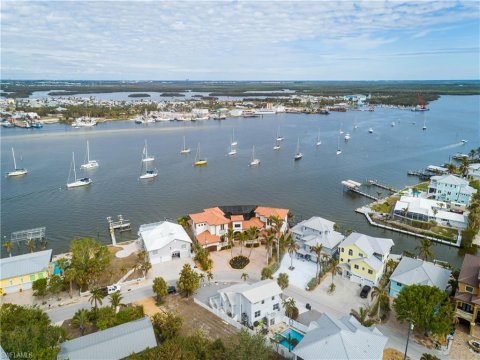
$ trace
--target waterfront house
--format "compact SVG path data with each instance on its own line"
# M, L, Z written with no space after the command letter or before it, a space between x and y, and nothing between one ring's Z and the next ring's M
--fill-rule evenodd
M254 226L259 229L260 233L271 228L273 224L269 217L277 216L284 221L279 233L284 233L288 227L288 209L275 208L251 205L240 205L238 206L221 206L212 208L208 208L199 213L189 214L189 223L196 241L204 248L215 251L220 249L228 245L225 236L228 230L232 229L236 232L242 232Z
M279 322L282 317L281 304L282 300L281 297L282 291L276 281L268 279L253 284L243 283L237 284L218 290L218 294L209 298L209 304L212 308L220 310L233 319L249 327L257 326L262 322L265 326L270 326Z
M352 359L368 359L372 360L376 359L381 360L383 357L383 352L388 340L375 326L367 327L363 326L352 316L345 316L338 320L334 319L327 314L322 314L317 320L311 322L308 331L292 351L295 360Z
M462 204L468 207L472 196L477 190L469 186L469 182L454 175L444 175L442 176L433 176L431 179L428 190L428 197L432 197L436 200Z
M447 289L448 283L452 272L431 262L424 261L420 259L415 259L404 256L401 260L392 274L390 278L389 296L396 297L403 287L416 284L417 285L423 285L434 286L444 291Z
M377 238L354 232L349 235L340 245L340 266L342 269L342 275L354 282L362 284L377 285L384 272L386 262L394 244L392 239L384 238Z
M456 310L455 315L459 322L467 322L469 326L471 335L474 333L475 325L480 323L480 257L468 254L466 254L461 267L458 279L458 287L454 299L456 303Z
M322 244L322 253L332 257L336 255L338 251L338 246L344 238L342 234L334 230L335 223L320 217L312 217L310 219L300 222L291 229L292 236L299 246L299 250L297 251L297 255L308 260L315 262L317 261L317 256L311 252L311 248L319 244Z
M122 359L128 357L134 353L138 353L148 348L152 348L157 346L154 330L150 320L147 316L143 318L90 334L73 339L60 344L60 351L57 356L57 360L82 360L86 359L93 360L102 360L107 359L111 360Z
M52 249L4 258L0 260L0 295L6 293L13 293L29 289L32 287L32 283L36 280L49 277L49 267L52 256Z
M475 164L470 164L468 167L468 176L474 179L475 180L480 180L480 163L473 163Z
M153 264L169 261L176 258L187 258L191 256L191 247L192 241L182 226L178 224L168 221L162 221L160 222L141 225L139 230L138 235L143 247L147 251L150 263Z
M406 218L412 220L426 222L433 221L443 226L452 227L460 229L465 229L468 225L468 213L463 211L464 207L463 205L457 206L455 204L451 203L418 197L408 196L401 196L400 200L396 202L393 212L393 217L400 219Z

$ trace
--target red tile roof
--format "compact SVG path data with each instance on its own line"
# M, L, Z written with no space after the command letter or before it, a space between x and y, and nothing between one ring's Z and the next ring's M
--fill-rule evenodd
M260 219L256 217L253 217L249 220L244 220L242 223L242 228L245 230L249 229L249 228L254 226L258 228L259 229L263 228L265 225Z
M259 206L255 209L255 213L262 216L267 217L267 218L271 216L277 216L282 219L284 219L288 214L289 210L287 209L278 208L266 207Z
M214 225L229 224L230 220L224 216L222 210L217 207L211 208L204 209L204 211L200 213L190 214L189 217L196 223L202 223L204 222L210 225Z
M479 256L469 255L471 254L466 254L464 258L463 262L458 279L458 283L459 282L466 284L473 287L478 287L479 285L480 258Z
M240 221L244 221L244 216L242 215L232 215L231 217L231 221L235 221L236 222Z
M207 230L197 235L196 238L198 242L201 246L206 245L216 244L216 243L220 242L220 236L214 235L212 234Z

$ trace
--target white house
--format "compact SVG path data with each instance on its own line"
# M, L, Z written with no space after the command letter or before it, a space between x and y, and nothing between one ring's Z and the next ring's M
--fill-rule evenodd
M476 163L474 164L470 164L468 167L468 176L473 178L475 180L480 180L480 163Z
M374 327L368 327L363 326L352 316L346 316L338 320L334 319L327 314L322 314L318 320L312 321L306 334L292 352L295 360L303 360L358 359L381 360L383 357L383 352L388 340L379 330Z
M453 175L444 175L442 176L433 176L430 182L428 192L428 196L440 201L450 202L462 204L468 207L472 196L477 191L470 186L468 181Z
M182 226L173 222L165 221L161 222L141 225L138 233L139 238L148 254L150 263L153 264L169 261L175 258L186 258L191 256L191 247L192 241Z
M253 284L243 283L236 284L223 289L218 290L218 294L209 299L209 305L213 308L223 311L226 315L243 324L250 327L259 325L261 320L265 325L270 326L281 321L282 313L281 304L282 300L281 297L282 291L278 284L274 280L266 279Z
M322 244L322 253L332 256L337 253L339 244L345 238L342 234L334 230L335 223L320 217L313 217L309 219L301 222L291 228L292 236L299 246L299 250L297 252L300 256L312 261L316 262L316 255L311 252L311 248L319 244Z

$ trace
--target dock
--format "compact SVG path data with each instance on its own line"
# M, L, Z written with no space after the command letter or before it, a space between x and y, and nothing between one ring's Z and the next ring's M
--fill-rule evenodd
M366 197L373 200L377 201L380 200L376 197L367 193L360 191L359 189L362 184L352 180L345 180L340 182L344 185L344 189L346 188L347 190Z
M377 180L368 180L366 185L371 186L376 186L383 189L387 190L393 193L399 192L400 191L391 186L384 184L381 183Z
M109 230L113 245L117 245L116 244L115 230L123 231L127 231L131 230L131 225L129 220L124 219L122 215L118 215L118 221L113 221L111 216L107 217L107 221L109 226Z
M433 175L433 174L425 172L426 171L420 170L410 170L406 173L410 176L416 176L420 178L422 180L426 180L430 179Z

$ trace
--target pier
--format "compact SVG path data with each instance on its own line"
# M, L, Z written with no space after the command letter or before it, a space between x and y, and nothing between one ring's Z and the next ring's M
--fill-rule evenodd
M383 189L387 190L393 193L399 192L400 191L396 189L391 186L378 182L378 180L368 180L366 185L371 186L376 186Z
M367 193L360 191L359 189L362 184L352 180L345 180L341 182L344 186L344 190L346 188L347 190L366 197L373 200L377 201L380 200L376 197Z
M124 219L122 215L118 215L118 221L113 221L111 216L107 217L107 221L109 226L109 230L113 245L114 245L118 244L116 243L115 230L123 231L127 231L131 230L131 225L129 220Z

